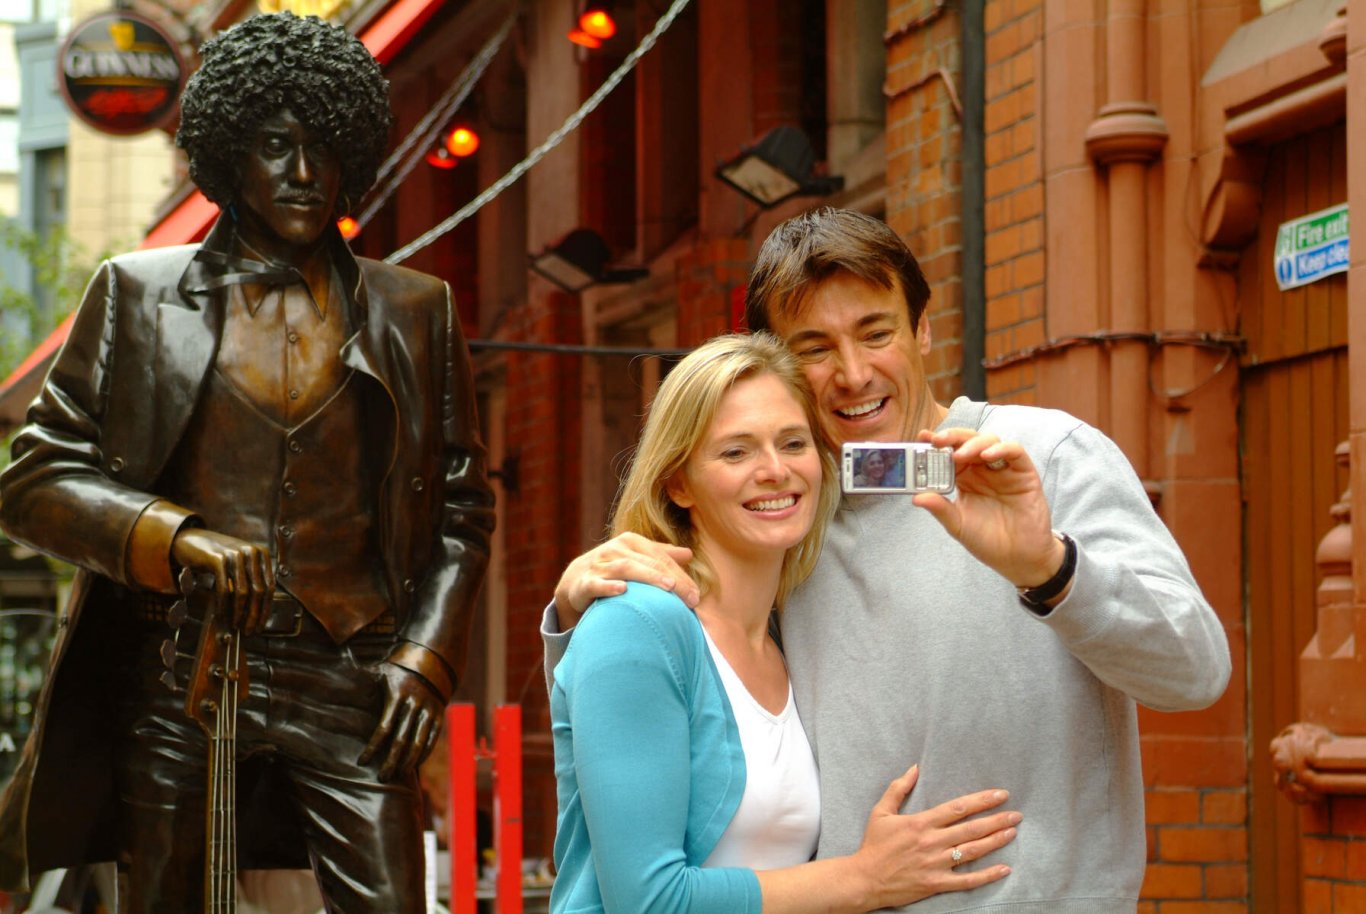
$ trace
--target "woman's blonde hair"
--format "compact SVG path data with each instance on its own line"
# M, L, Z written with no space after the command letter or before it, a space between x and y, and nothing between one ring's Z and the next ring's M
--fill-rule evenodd
M835 459L820 441L814 397L797 362L781 341L770 333L719 336L698 347L672 369L655 396L613 515L612 535L631 531L653 540L691 548L695 554L688 570L704 594L716 586L715 573L696 540L688 511L673 502L666 488L702 442L716 415L722 397L739 381L766 375L775 376L792 394L804 410L821 463L821 487L813 527L799 543L786 552L775 602L780 609L788 593L812 572L821 549L826 524L833 513L839 497Z

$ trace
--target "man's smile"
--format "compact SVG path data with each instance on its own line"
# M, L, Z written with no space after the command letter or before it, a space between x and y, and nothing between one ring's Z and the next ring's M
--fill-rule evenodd
M880 411L885 405L889 398L883 397L852 406L836 408L835 412L845 418L854 419L861 418Z

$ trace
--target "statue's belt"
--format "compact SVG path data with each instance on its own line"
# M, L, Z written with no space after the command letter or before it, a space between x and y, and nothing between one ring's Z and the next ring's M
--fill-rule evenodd
M268 608L266 622L261 634L276 637L294 637L301 632L305 608L293 595L281 590L276 590ZM142 592L133 594L133 605L139 619L148 622L166 622L172 605L180 598L174 595ZM396 618L392 609L386 609L383 613L358 631L356 635L393 635L396 630Z

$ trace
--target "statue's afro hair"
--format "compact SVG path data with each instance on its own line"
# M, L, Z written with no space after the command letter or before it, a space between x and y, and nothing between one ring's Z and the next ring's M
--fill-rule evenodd
M387 83L376 60L358 39L344 29L311 16L304 18L288 12L252 17L208 40L201 48L202 64L186 83L181 102L181 121L175 142L188 153L191 178L209 200L225 208L238 199L242 163L262 122L286 108L335 151L342 169L338 214L360 202L373 183L386 146L392 119Z

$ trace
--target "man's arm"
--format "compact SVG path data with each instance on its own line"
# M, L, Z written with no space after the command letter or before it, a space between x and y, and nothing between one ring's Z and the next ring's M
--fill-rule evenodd
M1128 460L1112 441L1093 428L1082 426L1057 448L1045 471L1045 485L1058 529L1072 533L1078 545L1078 568L1071 591L1045 620L1075 655L1102 680L1157 711L1193 710L1210 705L1224 693L1232 669L1225 629L1201 591L1178 544L1155 511Z
M689 607L695 607L700 597L699 587L688 574L687 567L692 558L692 549L653 541L634 533L627 532L614 537L574 559L566 569L557 584L552 605L557 613L559 631L569 631L593 600L618 595L625 592L627 582L645 583L676 593Z
M934 443L955 446L960 469L958 498L951 502L938 496L917 495L914 502L930 511L970 552L1017 586L1032 587L1049 579L1062 564L1062 548L1052 529L1067 533L1077 545L1076 569L1070 584L1041 611L1034 612L1100 680L1156 710L1187 710L1208 706L1222 694L1232 668L1223 627L1200 591L1176 542L1153 510L1129 462L1115 444L1095 429L1080 424L1049 454L1041 476L1021 444L966 430L950 430L933 435Z
M578 621L594 600L620 595L625 592L628 580L676 592L688 606L696 606L700 596L699 589L685 569L692 556L690 549L652 541L633 533L624 533L579 556L566 568L557 585L554 600L545 608L541 629L543 644L543 669L548 693L553 688L554 670L567 649Z
M556 613L555 605L553 602L545 608L540 629L543 645L543 673L548 694L554 690L554 671L567 650L573 634L573 629L561 631Z

